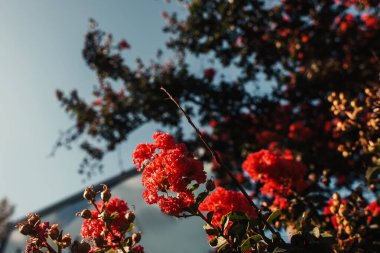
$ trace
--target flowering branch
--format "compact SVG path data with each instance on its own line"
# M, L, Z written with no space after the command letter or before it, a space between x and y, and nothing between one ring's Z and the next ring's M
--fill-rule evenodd
M195 125L189 116L181 106L173 97L164 87L161 87L161 89L168 97L180 110L186 118L188 122L196 132L198 136L207 149L212 155L213 157L216 161L221 167L229 176L238 187L245 197L255 209L261 222L270 230L272 234L278 234L274 229L266 220L258 207L252 200L249 196L248 194L236 178L231 171L224 163L221 159L216 151L207 143L203 137L201 132L200 131ZM279 237L281 241L281 242L285 243L281 237L280 235Z
M117 237L113 232L111 228L109 223L107 222L105 222L107 228L111 235L115 238L117 238ZM97 211L98 213L102 213L99 209L94 201L91 201L91 203ZM124 248L121 242L119 240L118 245L119 243L119 248L121 249L123 253L127 253Z

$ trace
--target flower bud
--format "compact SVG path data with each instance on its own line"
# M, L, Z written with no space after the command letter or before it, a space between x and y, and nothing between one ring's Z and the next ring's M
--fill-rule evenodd
M345 225L344 231L345 229L345 233L348 235L351 235L353 231L353 227L351 225L347 225L346 227Z
M67 234L63 236L62 239L62 247L65 248L69 247L71 244L71 239L72 241L71 236L70 234Z
M24 235L29 235L33 232L33 228L32 225L28 224L30 223L26 223L22 224L20 222L17 226L19 230L20 233Z
M132 223L135 219L135 214L131 211L127 211L125 215L125 219L130 223Z
M141 233L136 233L132 234L132 240L136 245L141 239Z
M341 199L340 195L338 194L340 193L335 192L332 196L333 200L337 200L340 201Z
M49 237L53 240L57 240L59 236L60 232L58 228L58 224L53 224L49 230L48 233Z
M104 221L109 221L111 216L112 215L108 212L110 211L105 210L98 216Z
M341 204L339 207L338 214L341 216L345 216L349 213L348 212L346 205Z
M111 196L111 192L106 185L103 185L103 191L101 193L101 198L104 202L108 202L110 200Z
M321 179L321 183L326 186L328 186L330 184L330 180L326 177L322 177Z
M313 182L313 183L317 181L317 177L316 173L311 173L308 175L308 179L312 182Z
M90 210L89 209L86 209L82 210L79 214L79 216L83 218L84 219L90 219L92 216L92 214Z
M215 189L215 184L213 180L211 179L209 179L208 181L207 179L206 186L207 191L211 192L212 191Z
M89 187L86 187L86 188L83 194L83 198L91 202L95 201L96 193L93 186Z
M62 100L63 96L63 92L62 91L57 89L56 92L56 96L58 100Z
M29 213L27 216L28 218L28 222L31 226L35 226L36 224L40 222L40 216L37 214L33 214Z

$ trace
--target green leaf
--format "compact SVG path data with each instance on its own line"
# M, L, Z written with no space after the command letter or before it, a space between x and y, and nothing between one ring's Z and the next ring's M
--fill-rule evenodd
M377 178L380 174L380 166L376 166L378 167L372 167L367 169L365 177L368 183L371 184L373 180Z
M249 219L247 215L243 212L239 211L233 211L228 214L229 220L234 221L232 222L245 221L249 221Z
M217 252L223 252L223 251L226 247L228 244L226 240L224 243L219 246L218 245Z
M119 217L119 213L117 211L113 212L110 216L110 219L114 220L115 219L118 217Z
M321 236L320 231L318 227L314 227L312 231L309 232L317 238L319 238Z
M277 253L286 252L287 250L282 248L276 247L273 252L273 253Z
M213 227L208 224L205 224L203 227L207 234L208 235L212 236L214 235L218 235L218 230L214 229Z
M246 224L237 222L234 222L231 227L228 228L228 235L238 238L243 238L246 233L247 228Z
M196 184L192 185L189 189L189 190L194 191L198 189L200 185L199 184Z
M228 214L226 215L224 215L221 220L221 223L223 231L225 230L229 222Z
M218 239L215 237L213 238L209 241L209 245L212 247L216 247L218 243Z
M133 225L135 224L131 223L130 224L127 230L126 231L127 233L133 230L135 226Z
M249 222L249 218L244 212L238 211L233 211L223 216L221 222L223 230L225 230L227 227L230 221L231 221L235 224L238 223L245 224L244 226Z
M211 222L214 214L214 211L211 211L207 213L206 216L207 220L210 222Z
M202 203L204 199L208 196L208 193L207 192L203 192L201 193L197 196L196 201L198 204Z
M253 244L257 243L263 239L261 235L257 234L255 235L254 235L246 239L240 246L242 252L246 252L249 248L251 248Z
M214 248L218 248L223 246L223 245L227 244L227 240L225 238L221 237L216 237L212 238L209 242L210 246Z
M281 210L278 209L276 210L270 214L268 218L267 217L267 222L269 223L273 223L271 222L277 218L277 217L281 215Z
M333 237L330 233L326 232L324 232L320 235L325 238L329 237Z

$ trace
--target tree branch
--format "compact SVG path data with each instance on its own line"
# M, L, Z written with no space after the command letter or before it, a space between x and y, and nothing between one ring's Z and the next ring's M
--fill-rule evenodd
M229 176L238 187L245 197L254 208L256 211L258 215L259 220L270 230L272 234L278 234L274 229L266 220L258 207L252 200L247 193L243 187L236 178L233 174L231 170L227 167L221 159L217 152L207 143L203 137L201 132L200 131L195 125L191 119L188 115L180 105L164 87L161 87L161 89L168 97L180 110L186 118L188 122L192 127L193 128L204 145L212 155L213 157L216 161L221 167ZM283 237L279 236L281 241L285 243L282 238Z

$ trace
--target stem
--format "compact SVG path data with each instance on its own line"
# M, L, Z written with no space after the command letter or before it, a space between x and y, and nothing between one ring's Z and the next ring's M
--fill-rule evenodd
M201 218L201 219L205 221L208 225L212 227L216 230L217 230L220 235L221 236L227 240L230 245L234 246L234 244L235 243L231 242L232 241L228 238L229 237L224 235L222 230L218 226L214 226L203 214L198 208L195 214L192 214Z
M196 214L193 215L199 216L202 219L209 225L215 229L216 229L222 236L223 234L222 230L218 227L213 225L202 213L201 211L197 210Z
M56 249L55 251L53 247L52 249L52 247L47 241L46 244L46 248L50 251L48 252L57 253Z
M295 198L302 202L303 204L304 205L310 209L311 213L316 219L320 220L320 218L318 212L315 207L314 204L307 200L303 197L302 197L297 193L294 191L290 192L293 194Z
M200 131L195 125L191 119L188 115L180 105L164 87L161 87L161 89L169 98L181 111L186 118L188 122L192 127L193 128L204 145L212 155L213 157L216 161L221 167L229 176L237 186L241 192L242 192L245 197L254 208L256 211L258 215L259 220L262 221L265 226L269 229L272 234L276 234L276 232L272 226L268 223L262 214L260 209L257 206L252 200L239 182L235 177L232 172L223 162L216 151L206 142L202 135ZM281 242L285 243L281 236L280 237Z
M111 229L110 224L109 226L108 222L104 221L104 224L105 222L107 228L111 235L115 238L117 238ZM122 244L119 240L118 245L119 243L119 248L121 249L123 253L127 253L122 245ZM91 203L95 208L99 214L101 213L99 209L96 204L92 201Z

